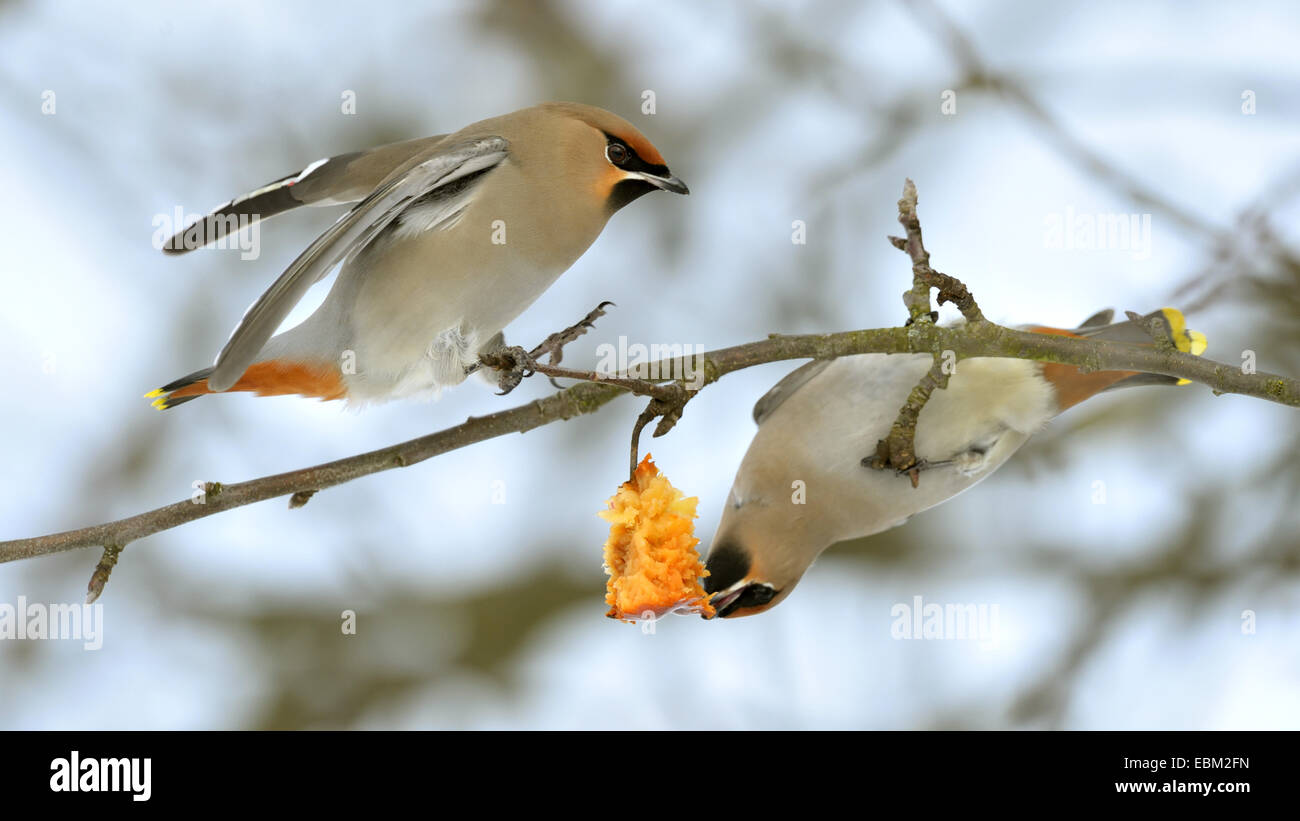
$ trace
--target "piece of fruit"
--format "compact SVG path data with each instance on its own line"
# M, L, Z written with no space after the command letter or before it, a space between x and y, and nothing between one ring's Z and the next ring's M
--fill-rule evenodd
M692 612L711 619L715 613L699 581L708 574L695 549L699 541L693 534L698 497L686 497L661 474L647 454L636 469L632 480L621 485L599 516L610 523L610 532L604 548L605 569L608 575L606 603L611 607L606 616L626 620L657 618L671 612Z

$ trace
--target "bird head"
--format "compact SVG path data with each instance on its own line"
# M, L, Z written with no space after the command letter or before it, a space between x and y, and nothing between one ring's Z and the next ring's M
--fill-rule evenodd
M537 107L542 116L552 120L571 178L584 179L610 214L647 193L658 190L687 195L690 190L681 179L673 175L659 151L634 125L609 111L580 103L547 103Z
M816 534L816 528L804 528L793 522L767 521L761 503L752 502L745 506L728 508L705 561L709 575L703 581L704 590L712 595L709 603L715 608L717 617L726 618L755 615L767 611L785 599L792 591L814 560L828 544Z

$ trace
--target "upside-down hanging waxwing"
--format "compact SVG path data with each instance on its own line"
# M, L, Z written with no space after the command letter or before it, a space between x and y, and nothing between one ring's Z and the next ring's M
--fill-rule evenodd
M1062 411L1102 391L1129 386L1178 384L1174 377L1127 371L1083 372L1072 366L1008 358L969 358L957 364L945 389L935 390L919 415L914 439L916 455L926 463L917 487L893 472L864 467L862 457L874 454L877 441L886 437L910 391L933 365L931 355L864 354L811 362L790 373L757 402L753 413L759 428L741 464L707 557L704 586L719 617L761 614L787 597L816 558L833 543L869 536L903 524L910 516L950 499L994 472L1032 435ZM1144 345L1154 344L1146 326L1155 325L1181 351L1200 355L1206 348L1205 336L1187 329L1181 312L1166 307L1141 319L1111 324L1113 311L1101 311L1074 330L1029 325L1025 330Z
M470 125L458 132L408 141L326 159L229 202L169 240L163 250L177 254L217 240L244 225L302 206L355 205L318 237L248 310L214 363L146 395L162 410L205 394L232 390L267 395L292 394L362 403L432 393L463 381L482 351L501 345L503 328L519 315L588 249L615 211L654 189L687 194L687 186L670 172L661 154L633 125L606 110L575 103L547 103ZM322 305L302 323L281 333L274 333L307 290L342 260L342 269Z

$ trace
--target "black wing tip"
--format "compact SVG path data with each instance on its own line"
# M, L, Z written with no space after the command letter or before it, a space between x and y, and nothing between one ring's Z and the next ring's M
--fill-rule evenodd
M1101 327L1111 325L1114 319L1115 310L1112 308L1106 308L1098 311L1078 325L1080 329Z
M161 411L169 410L192 400L199 398L199 395L191 395L183 397L173 398L168 396L164 396L156 399L153 403L153 407Z
M209 213L187 225L164 243L161 250L169 256L179 255L223 240L263 220L305 204L295 197L292 189L293 183L300 175L288 175L257 190L216 207Z
M171 396L174 392L207 378L213 372L214 368L209 367L194 372L171 382L146 394L144 398L153 400L152 406L159 410L167 410L197 398L202 394L189 395L181 397L175 397Z

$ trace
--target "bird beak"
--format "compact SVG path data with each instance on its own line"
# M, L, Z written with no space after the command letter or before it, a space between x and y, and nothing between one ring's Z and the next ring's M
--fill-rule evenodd
M640 171L628 172L627 179L641 179L661 189L677 194L688 195L690 190L683 181L675 176L662 176Z
M733 615L751 615L768 609L767 605L778 594L771 584L742 580L724 591L714 594L709 603L714 607L717 618L726 618ZM743 610L747 612L737 613Z
M710 599L709 603L714 607L717 618L726 618L735 608L736 602L745 590L745 584L743 582L727 591L716 594Z

